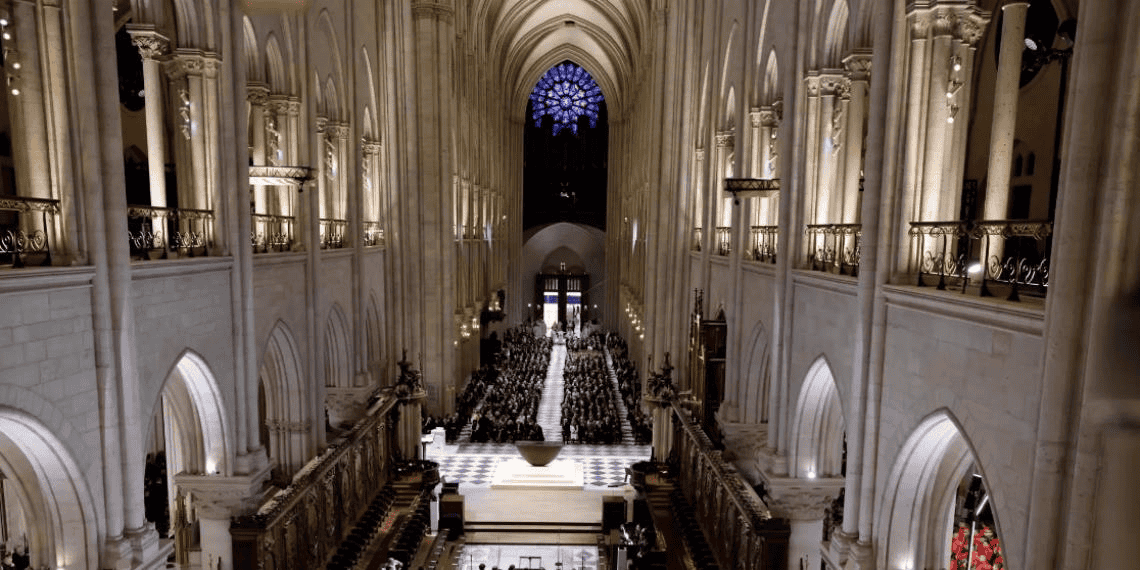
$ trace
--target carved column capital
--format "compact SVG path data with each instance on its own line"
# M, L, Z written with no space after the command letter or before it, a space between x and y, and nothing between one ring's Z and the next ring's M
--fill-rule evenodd
M377 155L381 152L382 143L378 140L374 140L367 137L362 137L361 144L362 154L367 157Z
M171 79L179 79L191 75L206 77L216 77L219 60L217 54L203 52L198 50L176 49L171 57L166 63L166 72Z
M128 26L127 31L131 38L132 44L139 50L140 56L144 59L151 59L155 60L159 59L168 53L170 44L170 40L152 28L148 27L138 27Z
M861 48L854 51L843 59L844 68L845 68L851 81L868 81L872 66L872 57L871 50L867 48Z
M761 124L761 126L773 127L777 126L778 122L776 111L774 110L772 106L765 106L760 108L758 113Z
M449 0L413 0L411 10L414 19L429 18L434 18L449 23L453 21L454 15L454 8Z
M845 98L849 96L850 92L850 80L841 73L829 71L819 74L819 95L824 96L833 96L839 98Z
M329 122L326 128L326 132L328 133L330 139L340 140L344 140L348 139L350 129L348 125L344 123Z
M329 124L328 118L318 116L315 120L315 125L317 134L325 134Z
M694 157L697 162L703 162L705 159L705 149L701 148L696 148L694 152Z
M810 479L775 477L763 473L764 487L768 493L769 505L778 517L794 520L814 521L823 519L826 509L830 506L844 486L844 480L839 478Z
M820 76L815 72L810 72L804 79L804 83L807 96L812 97L818 97L820 94Z
M233 516L244 514L256 507L260 499L259 494L264 482L270 476L270 469L267 465L257 472L249 475L232 476L179 474L174 477L175 482L181 491L187 492L191 496L195 510L201 519L228 520Z
M763 123L762 110L759 108L752 108L749 113L750 126L754 128L762 127Z
M912 40L923 39L927 39L933 22L933 17L929 9L924 9L908 14L908 18Z
M735 136L733 131L718 131L715 136L715 140L717 148L728 148L730 149L734 147Z
M957 15L953 32L954 37L971 47L976 46L983 36L985 29L991 18L990 13L982 10L976 6L968 6L960 9Z
M269 90L266 85L254 83L247 84L247 101L256 106L263 106L267 105L269 97Z

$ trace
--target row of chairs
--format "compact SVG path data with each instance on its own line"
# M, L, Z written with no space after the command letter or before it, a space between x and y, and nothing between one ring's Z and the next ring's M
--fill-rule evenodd
M430 501L424 495L420 495L413 506L413 511L399 530L397 537L389 553L389 557L399 561L406 567L410 565L418 551L424 536L430 529Z
M381 526L393 504L395 493L391 484L387 484L384 488L371 503L356 525L339 547L327 566L328 570L349 570L355 567L360 560L361 556L371 542L380 532Z
M708 544L697 520L695 511L686 499L680 489L674 489L670 494L671 509L674 515L674 521L680 531L686 547L692 557L697 568L715 570L718 566L712 551Z

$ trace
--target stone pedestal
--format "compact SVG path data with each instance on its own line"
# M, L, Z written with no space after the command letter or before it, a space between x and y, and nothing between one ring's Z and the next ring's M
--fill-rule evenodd
M270 473L268 469L264 469L252 475L227 477L219 476L179 474L174 479L179 491L190 495L199 525L202 568L212 570L234 570L232 541L229 529L231 516L244 514L256 506L263 485Z

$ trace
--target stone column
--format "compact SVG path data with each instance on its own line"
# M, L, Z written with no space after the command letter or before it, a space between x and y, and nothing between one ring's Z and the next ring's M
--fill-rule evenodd
M849 98L849 84L847 78L829 69L818 76L818 104L815 108L819 115L816 119L819 131L816 135L816 148L808 150L816 153L816 163L808 162L808 168L815 167L815 187L807 187L809 196L815 195L814 203L807 204L807 222L818 224L837 223L843 211L843 196L840 170L842 146L845 141L846 117ZM809 245L814 248L818 245L813 243Z
M1028 2L1015 0L1002 6L1003 12L1000 49L995 80L994 104L984 209L983 218L988 220L1005 219L1007 215L1012 159L1012 152L1016 123L1022 54L1024 50L1025 24Z
M216 83L218 60L215 55L194 50L178 49L166 64L166 70L169 77L176 124L174 152L177 169L179 196L175 207L213 210L219 196L220 176L217 153L218 145L218 107ZM179 233L170 235L169 245L176 248L180 242L178 234L201 231L207 243L213 241L224 250L225 234L213 232L216 221L212 224L206 221L198 222L180 221L175 229ZM239 426L239 431L244 432L244 427Z
M660 463L664 463L670 455L672 449L673 431L670 401L664 398L657 398L646 395L643 399L648 407L652 424L651 451L651 460Z
M1021 65L1025 34L1025 24L1028 2L1021 0L1014 0L1002 6L1003 12L1000 49L995 84L994 103L983 217L986 221L1004 219L1008 216L1012 154L1016 124ZM987 259L1002 259L1004 242L987 237L989 243Z
M968 74L962 71L972 69L972 49L962 49L962 43L977 35L989 18L988 13L972 5L934 3L923 7L909 7L907 15L909 49L903 142L901 215L897 221L899 235L906 236L912 221L941 221L957 219L961 190L961 178L964 161L964 139L968 124ZM910 246L897 248L897 262L905 267L914 262L916 242ZM924 247L934 247L933 240L927 240Z
M792 570L820 568L821 563L821 545L823 533L823 520L826 510L838 495L843 486L843 479L805 479L772 477L765 473L763 478L771 500L771 507L775 516L789 520L791 533L789 539L787 569Z
M11 59L21 64L8 89L9 116L11 123L13 161L19 195L40 198L52 198L50 157L47 144L48 138L45 110L45 102L51 98L44 90L44 78L40 62L55 54L42 54L38 40L37 11L36 1L18 0L12 3L10 20L5 32L12 36L4 42L6 48L14 46L14 50L5 55L6 60ZM29 216L28 221L36 230L41 228L39 216Z
M167 205L165 182L166 146L164 115L165 102L162 86L161 60L168 51L169 40L152 29L136 29L128 28L133 44L138 48L143 61L144 92L146 96L145 115L147 134L147 150L150 191L150 205L163 208ZM161 226L155 225L156 230Z
M422 409L427 393L420 389L400 398L399 404L400 408L399 423L397 427L397 435L402 458L406 460L422 459L421 435L422 421Z
M867 107L867 95L871 63L870 49L861 49L844 58L843 62L847 71L850 87L847 117L844 169L842 174L843 214L840 223L858 223L860 203L860 181L863 169L864 124Z
M819 205L821 201L819 176L820 172L821 151L823 147L823 137L821 133L821 108L824 104L821 100L821 79L818 71L809 71L803 81L805 94L804 107L804 117L805 129L800 138L804 141L803 154L804 158L802 196L797 200L803 204L804 217L802 222L806 224L817 223ZM789 259L794 266L801 259L799 251L788 251ZM802 228L796 228L792 231L802 232ZM812 245L806 244L809 251Z
M414 110L414 130L409 132L413 146L409 149L410 191L416 193L415 205L405 202L409 223L409 238L404 245L408 250L406 272L415 276L409 284L409 294L404 303L411 325L408 336L414 353L432 355L423 365L428 407L438 411L445 383L450 384L458 375L454 345L457 333L450 316L454 314L455 260L454 256L451 176L455 171L450 139L454 123L454 56L451 46L456 34L454 1L450 0L412 0L411 5L412 27L408 39L414 72L408 77L409 95L414 98L409 108Z
M202 568L213 570L234 570L232 542L229 529L231 517L241 515L256 507L260 490L271 471L266 466L254 474L242 476L220 476L179 474L174 477L178 492L189 494L199 524Z
M334 154L335 174L335 182L331 185L330 194L332 201L329 212L331 217L347 220L350 216L350 199L348 190L351 168L349 159L348 143L350 128L346 123L330 123L328 127L328 139L331 145L331 150ZM343 239L346 247L356 242L352 238L351 234L345 226Z
M262 85L250 84L247 88L247 100L249 104L249 120L253 138L249 142L251 148L249 158L251 164L261 166L266 164L267 151L266 122L268 95L268 88ZM251 213L270 214L267 201L268 188L261 184L252 186ZM252 234L263 235L268 239L273 233L273 227L254 219L251 228Z
M728 175L729 157L734 151L735 138L734 131L720 131L715 135L716 149L714 160L715 168L712 179L712 193L715 197L715 203L713 230L723 226L731 226L731 215L733 211L733 198L724 191L724 180Z
M702 229L700 248L703 253L707 253L711 247L711 236L713 232L709 228L705 196L705 186L703 177L705 161L705 151L702 147L694 150L693 184L694 188L693 217L693 227ZM704 283L702 278L698 283Z
M315 177L317 184L317 197L318 208L314 222L319 228L321 219L330 217L327 205L329 201L328 196L331 191L332 172L334 156L330 151L330 145L328 139L328 119L324 117L316 117L316 135L314 139L314 151L318 159ZM313 244L314 249L320 249L320 241Z

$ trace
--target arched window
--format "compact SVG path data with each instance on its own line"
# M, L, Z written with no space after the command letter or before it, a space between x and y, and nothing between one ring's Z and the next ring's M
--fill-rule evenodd
M600 88L590 74L584 69L570 62L566 62L553 67L539 80L530 96L532 104L532 118L537 126L541 126L543 115L550 115L553 119L553 134L557 135L563 128L568 128L577 135L579 117L586 117L591 128L596 126L599 110L599 104L604 98Z

